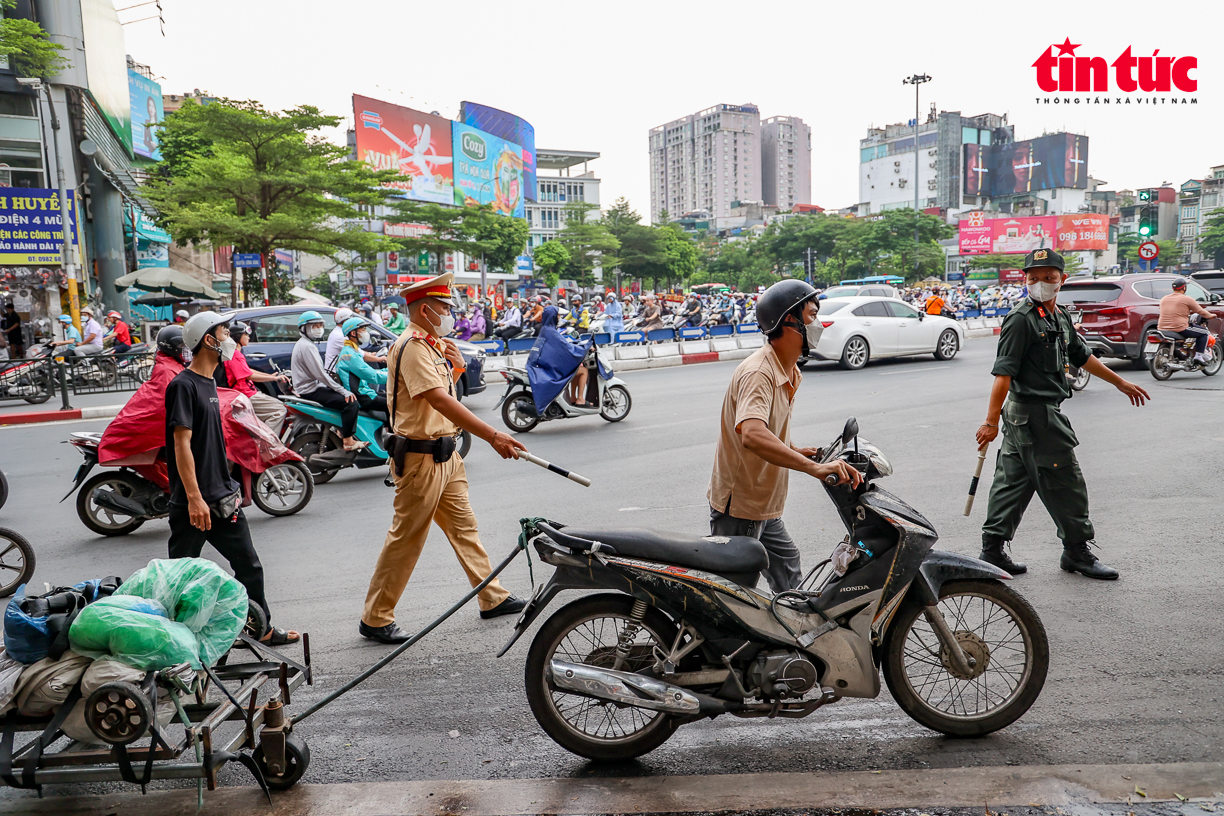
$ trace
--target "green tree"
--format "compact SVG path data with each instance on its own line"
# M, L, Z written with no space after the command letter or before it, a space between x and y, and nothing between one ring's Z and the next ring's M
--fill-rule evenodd
M277 247L330 256L342 249L369 255L391 246L381 235L347 227L346 221L366 217L362 207L385 201L389 192L381 186L397 177L394 171L375 171L349 157L348 149L326 141L316 132L339 125L341 117L323 115L315 106L301 106L282 112L267 111L259 102L222 100L203 106L190 101L166 118L160 133L164 156L144 189L161 214L160 223L182 245L203 243L214 247L232 245L240 252L259 252L269 257ZM283 300L291 283L271 265L268 270L270 293Z
M490 204L480 208L481 216L476 220L473 236L483 247L483 259L488 267L501 270L512 270L516 268L517 258L525 252L530 230L528 223L523 219L510 217L493 212Z
M849 223L846 219L820 214L799 215L770 225L761 237L759 245L760 250L768 254L779 268L789 268L797 264L802 268L810 250L813 261L829 259L835 252L838 238L846 232Z
M571 256L569 249L559 241L553 240L536 247L533 253L533 262L543 273L543 280L549 289L555 288L558 284L560 277L560 271L570 262Z
M58 73L70 63L63 55L65 47L49 40L47 32L35 21L18 17L4 17L0 22L0 57L8 61L10 67L21 77L34 77L45 79ZM0 10L11 11L17 5L16 0L0 0Z
M570 251L570 260L567 267L567 274L581 286L590 286L595 284L593 270L597 263L605 270L609 271L619 264L620 242L608 229L602 220L587 220L588 214L597 209L595 205L583 202L575 202L567 206L565 212L565 225L556 238Z
M954 231L940 217L924 214L918 214L912 209L891 209L867 220L868 226L859 244L859 255L874 272L879 261L889 258L886 268L913 281L933 273L936 257L929 249L923 250L923 246L933 245L938 249L937 241L950 238ZM919 235L915 241L915 227ZM942 272L942 260L938 268Z
M664 266L664 280L666 285L670 285L673 280L680 283L690 279L697 272L700 260L700 254L697 244L677 224L667 224L654 230L660 235L665 259Z
M969 256L963 259L963 264L970 269L1013 269L1022 267L1024 256L1017 254L985 254Z
M1210 214L1199 237L1199 249L1204 256L1212 259L1216 269L1224 265L1224 209L1219 209ZM1121 252L1121 241L1119 241L1119 252Z
M1180 263L1183 253L1183 246L1176 240L1171 239L1156 241L1160 251L1155 264L1162 270L1167 269ZM1138 245L1129 250L1129 257L1133 266L1137 266L1140 259L1138 255Z
M460 252L477 257L490 247L477 237L491 208L446 206L432 203L401 201L393 205L392 212L387 218L388 222L402 222L422 225L427 228L424 233L413 237L398 237L390 239L401 250L412 255L427 253L435 257L436 269L445 269L443 259L446 254Z

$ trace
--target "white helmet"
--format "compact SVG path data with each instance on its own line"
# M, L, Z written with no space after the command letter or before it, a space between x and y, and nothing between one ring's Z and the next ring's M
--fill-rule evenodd
M185 322L189 317L189 313L185 309L181 309L175 312L175 317L182 318Z
M351 308L343 307L336 310L334 317L335 322L337 325L341 325L355 314Z
M204 310L189 318L183 326L183 336L184 346L194 354L198 351L204 336L216 326L229 323L231 319L224 317L218 313Z

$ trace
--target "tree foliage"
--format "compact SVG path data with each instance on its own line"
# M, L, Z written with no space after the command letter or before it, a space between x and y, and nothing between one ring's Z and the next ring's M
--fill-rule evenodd
M50 40L46 31L35 21L17 17L4 17L0 22L0 57L8 61L10 67L21 77L34 77L46 79L60 72L70 63L63 55L66 47ZM16 0L0 0L0 9L10 12L16 5Z
M349 151L314 134L339 124L342 118L324 115L314 106L301 106L281 112L267 111L259 102L220 100L204 106L190 101L166 118L160 133L162 158L145 190L161 214L160 225L173 235L179 245L203 243L213 247L233 245L238 252L260 252L269 257L275 249L293 249L328 257L342 249L368 256L391 246L381 235L349 227L348 221L367 217L362 208L386 201L389 192L381 185L396 178L394 171L375 171L349 157ZM269 285L281 290L280 274L269 268Z
M1212 259L1216 268L1224 267L1224 208L1215 211L1209 216L1199 237L1199 249L1204 256Z
M619 263L620 241L608 229L603 220L587 220L587 215L597 206L583 202L576 202L567 205L565 213L565 225L556 238L570 251L570 259L566 270L568 277L574 280L581 286L591 286L595 283L593 269L598 263L607 273Z
M507 271L516 270L517 258L525 252L530 229L526 220L502 215L493 211L491 205L485 205L479 208L480 213L475 222L474 237L483 247L483 258L489 268Z
M560 271L570 262L571 254L565 245L559 241L553 240L536 247L533 254L533 262L542 272L545 285L551 289L556 287L560 278Z

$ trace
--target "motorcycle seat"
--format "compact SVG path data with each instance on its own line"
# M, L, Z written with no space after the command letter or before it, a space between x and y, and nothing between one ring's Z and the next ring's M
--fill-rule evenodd
M601 530L566 527L563 533L587 541L597 541L614 549L619 555L661 562L705 571L724 576L740 578L751 575L755 584L755 575L768 566L768 555L763 545L754 538L745 536L721 537L717 536L701 537L683 533L635 528L623 528L615 530Z
M1185 339L1179 334L1170 330L1165 330L1157 329L1158 335L1164 339L1172 342L1179 343Z

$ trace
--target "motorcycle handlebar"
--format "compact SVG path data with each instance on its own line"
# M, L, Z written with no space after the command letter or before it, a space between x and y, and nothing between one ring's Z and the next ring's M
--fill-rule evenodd
M825 477L823 481L829 485L837 485L839 482L839 476L832 474Z

